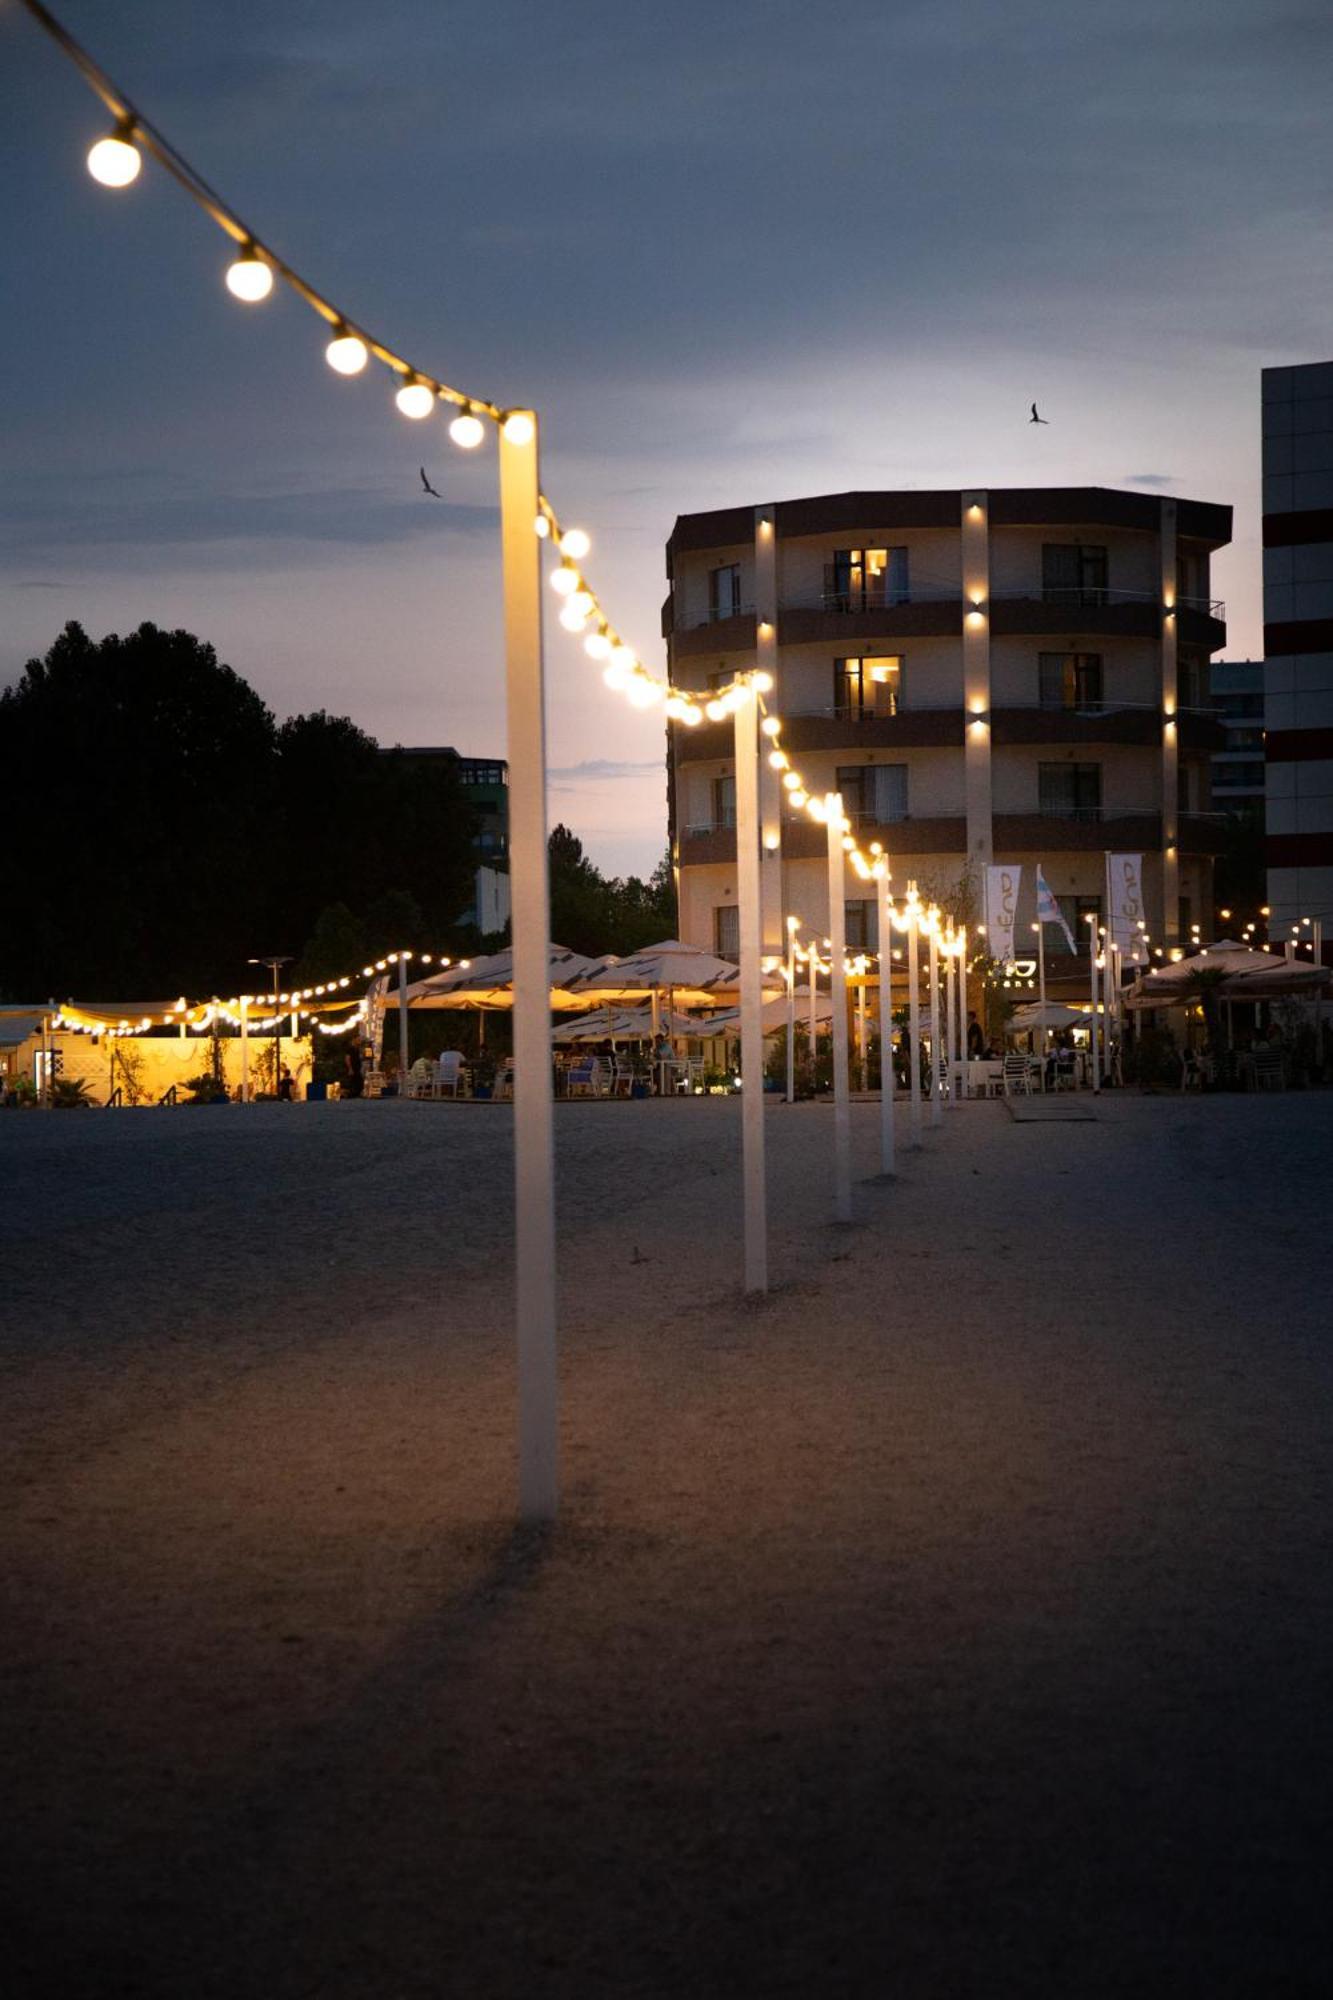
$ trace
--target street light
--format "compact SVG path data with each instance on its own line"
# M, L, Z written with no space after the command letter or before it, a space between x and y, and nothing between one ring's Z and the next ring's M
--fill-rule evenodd
M281 1018L278 1001L280 967L291 961L291 955L248 958L247 964L265 966L271 969L273 986L274 1031L274 1054L273 1077L275 1099L279 1097Z

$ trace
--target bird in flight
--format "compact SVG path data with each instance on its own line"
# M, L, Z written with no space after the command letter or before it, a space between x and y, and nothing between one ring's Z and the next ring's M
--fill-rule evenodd
M437 498L442 497L434 487L430 483L424 467L420 467L420 474L422 485L426 494Z
M1030 422L1036 424L1047 424L1049 421L1039 416L1035 402L1031 404L1031 413Z

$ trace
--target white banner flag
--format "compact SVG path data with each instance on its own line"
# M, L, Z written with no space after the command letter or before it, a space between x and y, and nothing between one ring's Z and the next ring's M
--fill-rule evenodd
M1016 917L1022 870L1021 866L993 865L986 869L986 901L988 945L991 957L1006 963L1014 958Z
M1037 918L1039 924L1055 923L1061 927L1070 952L1076 952L1076 945L1058 901L1046 882L1039 863L1036 873Z
M1142 925L1146 919L1142 885L1142 856L1138 854L1110 854L1107 860L1108 926L1112 940L1128 963L1143 963L1147 957Z

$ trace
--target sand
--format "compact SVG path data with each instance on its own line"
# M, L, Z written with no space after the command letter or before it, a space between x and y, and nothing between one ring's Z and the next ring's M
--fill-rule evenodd
M551 1537L515 1536L507 1108L392 1103L0 1116L4 1529L5 1993L310 2000L675 1995L961 1996L1323 1993L1333 1972L1326 1904L1330 1723L1331 1094L1252 1098L1107 1098L1093 1122L1015 1123L1001 1103L963 1106L891 1186L875 1185L875 1110L855 1107L857 1225L832 1227L827 1108L769 1108L775 1292L758 1306L739 1298L738 1106L724 1101L560 1106L563 1517Z

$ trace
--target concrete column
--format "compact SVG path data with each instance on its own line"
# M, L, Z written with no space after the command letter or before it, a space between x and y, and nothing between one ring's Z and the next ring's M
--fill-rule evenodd
M983 870L993 859L992 815L989 530L988 493L984 490L969 490L961 493L961 540L963 599L962 645L965 734L964 760L967 861L972 871L974 892L979 896L984 886Z
M786 946L781 840L781 788L779 774L768 764L766 740L761 739L758 803L760 824L760 882L762 949L766 956L781 956ZM775 692L768 698L771 707L781 713L778 649L779 592L775 504L755 508L755 555L756 669L770 674Z
M1160 548L1162 745L1161 790L1163 923L1161 934L1169 944L1179 941L1178 729L1176 719L1178 704L1178 621L1176 604L1177 506L1174 499L1164 498L1161 503Z

